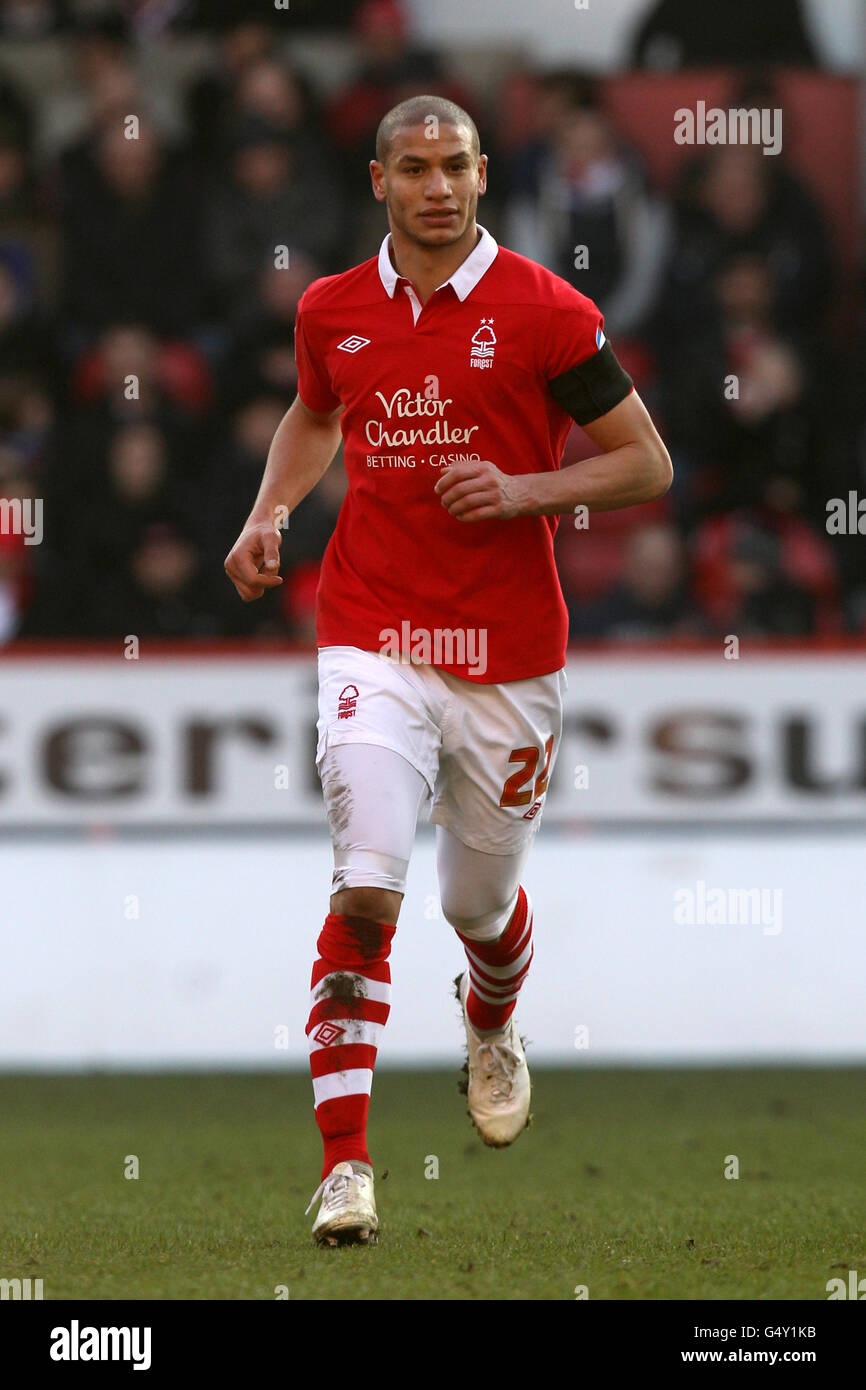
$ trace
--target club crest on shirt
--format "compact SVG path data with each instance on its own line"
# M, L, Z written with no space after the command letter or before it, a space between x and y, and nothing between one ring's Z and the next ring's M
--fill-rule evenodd
M492 327L493 319L482 318L481 323L471 340L470 366L483 369L492 367L497 339Z

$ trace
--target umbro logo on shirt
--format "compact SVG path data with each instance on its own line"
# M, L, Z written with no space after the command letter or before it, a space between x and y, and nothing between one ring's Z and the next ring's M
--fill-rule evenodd
M342 350L350 353L354 353L370 343L370 339L362 337L353 334L338 345L338 350Z

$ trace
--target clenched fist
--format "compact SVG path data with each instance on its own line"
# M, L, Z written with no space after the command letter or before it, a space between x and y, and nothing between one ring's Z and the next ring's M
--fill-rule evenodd
M279 574L281 534L270 521L247 526L236 542L225 561L224 568L243 601L249 602L261 597L264 590L280 586L283 581Z
M491 519L509 519L523 513L524 478L505 474L490 461L480 460L456 464L449 468L435 484L435 490L448 513L462 521L477 521Z

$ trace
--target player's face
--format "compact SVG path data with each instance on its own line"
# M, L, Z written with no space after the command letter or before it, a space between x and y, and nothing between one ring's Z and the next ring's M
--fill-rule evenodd
M475 219L478 197L485 192L487 156L473 156L469 132L464 129L440 124L437 138L428 138L428 128L422 125L396 132L386 166L372 160L371 169L375 196L386 203L391 225L418 244L427 247L448 246L458 241Z

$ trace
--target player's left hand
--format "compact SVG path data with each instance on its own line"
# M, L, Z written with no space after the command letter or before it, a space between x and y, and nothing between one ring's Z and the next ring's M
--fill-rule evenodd
M523 512L521 493L522 478L503 473L491 461L482 460L457 464L448 469L437 481L434 489L449 514L462 521L479 521L491 519L510 519Z

